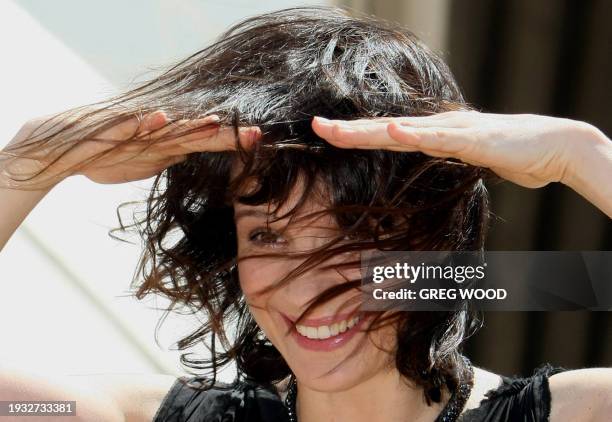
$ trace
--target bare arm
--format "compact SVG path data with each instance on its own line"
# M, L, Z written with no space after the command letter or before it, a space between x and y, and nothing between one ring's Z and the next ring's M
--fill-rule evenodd
M10 182L4 174L4 165L0 160L0 252L16 230L31 211L43 198L52 188L53 186L40 190L22 190L7 188ZM31 132L31 125L26 123L10 142L11 144L19 142Z
M588 135L589 142L585 142L579 145L576 149L575 159L573 161L574 168L567 172L567 178L563 182L605 213L612 219L612 184L608 182L612 176L612 143L606 135L598 129L591 126Z
M560 182L569 186L612 219L612 188L608 181L612 175L612 141L601 131L588 123L567 119L528 114L505 115L470 111L453 111L422 117L386 117L351 120L326 120L316 117L313 121L313 130L321 137L340 148L386 149L394 151L419 151L435 157L450 157L457 158L466 163L491 169L499 176L524 187L537 188L552 182Z
M47 193L51 189L32 191L28 191L0 188L0 222L0 252L12 235L30 212L40 201Z
M101 138L108 139L120 143L135 132L143 135L140 141L124 146L113 153L94 163L70 174L81 174L98 183L110 184L145 179L153 176L168 167L185 159L189 153L201 151L218 151L234 149L234 138L231 128L218 126L216 116L207 116L200 119L190 120L169 121L163 112L158 111L147 115L141 119L133 118L117 125L100 134ZM6 174L8 167L12 175L17 170L18 174L29 174L45 167L45 163L23 158L10 162L4 158L11 154L1 150L0 161L0 251L30 212L52 188L62 181L65 176L59 177L55 176L89 158L110 148L108 143L97 143L93 141L77 142L76 147L47 170L53 182L49 187L39 190L11 188L14 184ZM29 137L46 118L45 117L27 121L7 146L17 146ZM246 145L256 140L262 132L256 127L239 128L240 142ZM171 135L174 131L178 132L176 136L162 142L155 142L162 137ZM202 129L181 134L179 129L199 128L202 124ZM139 154L146 147L148 152Z
M20 401L29 400L36 401L49 400L76 401L76 416L45 417L50 421L61 422L151 422L160 405L176 378L172 375L154 374L112 374L54 375L37 375L14 369L3 369L0 373L0 401ZM40 417L25 417L19 416L19 420L25 422L39 420Z
M235 139L232 127L213 124L216 120L212 115L199 119L170 122L164 112L154 112L139 119L134 117L108 129L99 136L104 139L118 142L121 147L104 156L101 160L79 167L79 163L109 149L109 143L78 140L74 149L57 161L50 159L43 153L37 156L44 158L42 163L15 153L10 147L19 147L33 132L42 119L34 119L24 125L4 150L0 151L0 231L0 250L31 211L51 189L68 176L54 176L66 174L64 170L76 168L67 175L79 174L99 183L122 183L151 177L173 164L184 160L189 153L201 151L220 151L234 149ZM58 376L32 374L22 370L8 369L0 366L0 401L49 400L76 400L77 416L53 417L45 418L50 421L81 422L150 422L176 378L172 375L152 374L107 374ZM52 170L43 185L37 191L30 186L21 190L7 174L29 174L48 167ZM256 140L262 132L257 127L239 129L239 141L248 144ZM122 142L135 132L143 135L129 145ZM19 420L25 422L41 419L20 416ZM163 141L158 141L162 135L166 135ZM191 129L180 133L181 128Z
M174 377L168 376L136 376L108 376L102 375L88 376L55 376L31 374L22 370L2 368L0 372L0 401L41 401L45 400L76 401L77 416L67 416L45 417L51 421L63 421L138 422L151 421L164 395L167 386ZM32 210L59 181L48 187L37 190L24 190L8 187L13 184L4 174L4 167L0 164L0 251L4 247L15 231ZM21 142L31 131L31 123L26 123L10 143ZM39 416L19 416L19 420L24 422L39 420Z
M571 422L575 421L594 422L602 422L609 421L612 414L612 368L589 368L568 371L553 375L549 379L549 384L551 395L551 407L550 422Z

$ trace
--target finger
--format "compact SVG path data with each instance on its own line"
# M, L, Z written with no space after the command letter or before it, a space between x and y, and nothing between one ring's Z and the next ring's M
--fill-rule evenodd
M234 128L230 126L226 126L221 128L213 134L193 138L175 145L170 148L162 150L169 155L182 154L186 154L194 152L214 152L232 150L236 150L236 140L234 132ZM262 134L261 129L255 126L241 127L238 130L238 140L243 148L248 149L252 147L254 143L261 139Z
M125 119L99 134L99 138L112 141L120 141L128 139L143 133L147 133L162 127L168 122L168 118L165 112L159 110L146 114L143 116L124 116Z
M168 158L166 162L166 167L169 167L173 165L177 164L186 160L188 156L188 154L181 154L179 155L175 155Z
M406 122L396 119L391 120L387 123L382 124L371 121L364 121L360 124L348 124L343 121L318 119L314 119L312 125L313 129L317 135L340 148L385 149L398 145L398 139L391 137L387 130L387 125L392 124L404 126L412 128L418 127L419 123L410 122ZM453 125L444 120L439 120L435 126L433 121L420 126L421 128L438 129L446 129L461 128L459 124ZM414 151L414 148L405 148L406 151Z
M326 124L313 123L313 128L319 136L340 148L383 149L399 152L411 152L420 151L430 156L447 158L452 157L460 159L467 163L475 165L482 165L477 153L475 138L473 130L456 128L435 127L423 128L406 127L395 120L385 125L369 124L351 126L338 123Z
M141 132L148 132L153 131L159 129L165 125L169 120L167 115L163 110L159 110L154 112L146 114L143 118L140 123L139 130Z
M425 129L408 127L395 123L389 123L386 130L391 138L402 144L429 150L436 150L449 153L462 153L474 146L476 139L472 131L460 129L451 129L438 127Z
M214 123L218 123L220 119L218 115L212 115L201 118L195 119L183 119L165 123L155 130L146 134L142 139L158 142L166 142L170 141L183 142L201 137L203 132L210 130L215 130L219 127Z
M312 125L314 132L320 137L336 146L343 148L383 148L398 145L398 142L391 138L386 129L386 125L375 124L349 125L339 122L314 119Z
M97 138L104 140L115 141L121 141L132 137L136 135L139 129L140 123L140 119L137 117L131 116L127 117L122 121L114 125L108 129L100 133Z
M208 125L195 129L182 130L176 134L171 130L167 130L163 135L156 134L151 137L152 141L158 149L170 148L193 141L208 139L220 131L220 126L216 125Z
M387 127L387 131L392 138L407 148L415 149L436 157L453 157L474 165L483 165L483 157L484 141L480 141L473 130L467 129L431 128L426 129L420 128L410 128L394 123L390 123Z
M403 145L399 143L381 146L373 144L369 145L356 145L341 143L343 144L338 143L333 146L344 149L352 149L375 150L385 150L401 152L411 152L420 151L421 149L416 147L412 147L407 145Z
M439 126L448 127L468 127L474 120L474 115L479 112L474 111L463 110L461 111L452 111L439 113L423 116L408 116L386 117L380 117L364 118L349 120L333 119L335 120L328 120L318 116L315 116L314 120L322 123L325 122L339 123L351 126L357 126L365 124L387 124L393 122L399 122L404 125L410 126L421 127Z

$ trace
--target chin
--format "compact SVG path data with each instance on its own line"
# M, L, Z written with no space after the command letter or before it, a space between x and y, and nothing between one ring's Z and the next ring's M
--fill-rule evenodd
M283 344L276 344L295 375L301 383L316 391L323 392L335 392L347 390L359 384L373 376L381 370L388 355L384 353L372 343L372 339L363 331L368 325L371 315L362 315L362 317L344 331L335 336L330 336L323 339L307 338L298 331L304 331L299 329L287 318L278 318L283 321L284 327L290 329L289 335L283 335L276 338Z
M320 392L338 392L348 390L361 383L368 377L366 372L360 372L347 368L343 368L326 374L313 376L312 372L307 370L301 371L296 371L296 375L302 384L313 390ZM360 368L363 370L366 368Z
M385 357L381 355L379 350L372 345L369 340L365 340L360 346L352 345L346 349L342 355L338 354L334 356L323 356L315 352L290 353L287 360L299 381L310 389L320 392L339 392L348 390L362 383L382 370Z

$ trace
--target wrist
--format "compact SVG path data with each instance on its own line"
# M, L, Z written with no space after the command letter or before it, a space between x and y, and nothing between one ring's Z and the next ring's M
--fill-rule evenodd
M62 176L47 176L44 172L39 176L40 165L35 165L35 161L22 158L17 159L10 159L0 163L0 188L37 192L45 194L66 178Z
M612 177L612 141L599 130L591 126L591 128L583 127L585 138L579 138L581 142L571 151L572 161L567 167L561 182L571 188L605 213L608 217L612 218L612 185L606 182Z
M566 166L562 176L559 181L575 190L579 190L586 184L597 183L601 181L592 181L587 178L590 173L589 169L596 163L602 160L612 159L612 142L601 130L590 124L583 122L576 122L577 140L573 145L570 152L570 161Z

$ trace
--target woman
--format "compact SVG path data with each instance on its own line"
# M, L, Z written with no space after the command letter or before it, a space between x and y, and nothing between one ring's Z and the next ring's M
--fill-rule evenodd
M80 380L47 380L44 387L19 374L5 375L4 388L40 399L66 396L65 391L77 391L82 420L229 421L516 421L604 421L612 411L612 370L604 368L572 370L542 364L529 379L509 378L475 367L460 353L462 341L478 327L468 304L453 312L362 312L359 307L359 255L365 250L483 250L487 227L488 201L484 180L495 175L531 189L555 182L567 184L612 218L612 187L604 182L612 172L612 143L601 131L583 122L533 115L502 115L479 113L466 104L446 65L405 29L370 17L354 17L338 7L291 8L251 18L232 27L211 46L195 54L148 83L103 103L27 123L3 152L3 180L0 239L2 246L27 214L51 188L68 176L81 174L98 183L118 183L156 176L143 220L135 223L146 244L139 268L138 298L155 292L206 316L204 326L179 342L181 350L204 340L211 350L211 359L183 359L190 367L202 370L202 377L95 377L84 394ZM217 370L234 361L240 375L232 385L216 382Z

